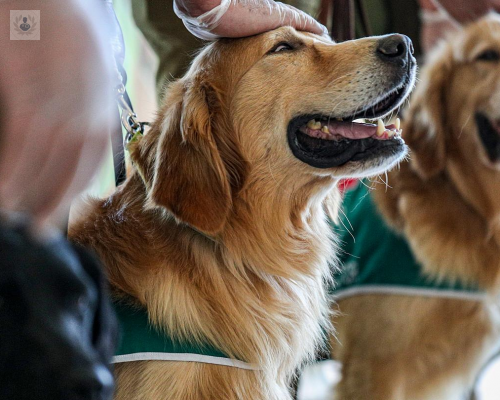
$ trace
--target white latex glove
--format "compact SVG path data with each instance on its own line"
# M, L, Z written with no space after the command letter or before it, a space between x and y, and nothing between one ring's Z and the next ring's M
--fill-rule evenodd
M232 38L250 36L271 30L281 26L291 26L299 30L312 32L320 35L328 34L327 29L310 16L294 7L271 0L174 0L174 9L176 13L183 21L187 29L194 35L202 39L211 40L221 37L228 37Z

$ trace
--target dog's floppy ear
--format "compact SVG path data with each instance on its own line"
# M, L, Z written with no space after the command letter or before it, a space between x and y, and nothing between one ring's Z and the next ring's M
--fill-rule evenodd
M448 83L451 76L453 64L453 56L451 48L440 47L444 49L444 53L440 51L435 60L431 60L428 67L422 73L421 81L411 101L412 105L405 117L403 136L411 150L411 166L423 179L429 179L443 171L446 161L446 137L448 133L447 124L446 96Z
M132 158L147 187L150 202L155 206L162 206L169 210L178 220L188 224L200 231L212 235L217 234L224 226L230 211L232 203L231 185L229 177L234 171L227 171L227 165L221 157L221 148L227 150L228 146L223 140L214 136L216 120L212 119L211 107L217 107L217 94L208 84L194 77L173 83L165 100L167 107L162 114L162 118L131 152Z

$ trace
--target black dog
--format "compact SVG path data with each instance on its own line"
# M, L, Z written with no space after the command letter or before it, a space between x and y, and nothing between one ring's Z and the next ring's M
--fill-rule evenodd
M97 262L83 250L72 246L62 239L46 244L41 244L30 236L25 227L10 229L0 226L0 400L107 400L111 398L113 389L113 380L109 364L114 351L117 328L115 319L104 288L104 280Z

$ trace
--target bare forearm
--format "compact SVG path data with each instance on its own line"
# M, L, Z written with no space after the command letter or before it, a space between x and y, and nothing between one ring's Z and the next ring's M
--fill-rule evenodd
M98 0L9 0L0 2L0 24L8 27L9 10L15 7L41 10L41 40L12 41L7 34L0 37L0 46L3 56L0 60L0 90L2 101L2 121L0 155L0 202L5 210L26 212L38 221L45 221L49 216L57 219L59 211L81 190L86 187L101 159L105 155L112 97L112 61L103 28L106 21Z

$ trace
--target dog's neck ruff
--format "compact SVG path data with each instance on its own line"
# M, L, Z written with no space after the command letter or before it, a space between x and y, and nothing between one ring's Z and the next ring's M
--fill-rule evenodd
M219 365L250 370L259 370L256 366L243 361L230 358L216 348L207 344L197 344L193 342L181 341L176 340L166 333L161 332L150 323L145 309L138 308L123 302L114 302L114 306L120 325L120 344L113 358L113 363L118 363L140 361L194 362Z
M415 259L405 239L387 226L379 214L368 189L367 185L360 182L356 188L346 193L343 204L345 216L340 227L335 227L339 232L340 242L344 244L340 258L342 267L335 277L335 287L331 290L336 300L348 297L366 294L389 294L449 298L465 300L480 301L487 299L487 294L476 287L468 286L458 281L454 282L436 279L424 273L422 267Z

